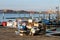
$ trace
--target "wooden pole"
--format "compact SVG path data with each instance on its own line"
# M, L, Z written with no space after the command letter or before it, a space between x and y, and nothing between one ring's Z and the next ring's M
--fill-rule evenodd
M57 16L57 21L59 21L59 7L56 7L57 11L56 10Z
M57 16L57 23L58 25L59 17L59 7L56 7L57 11L56 10ZM55 26L58 27L58 26L59 25Z
M4 20L4 11L3 13L3 22Z
M43 27L44 31L43 34L46 34L46 24L43 23Z

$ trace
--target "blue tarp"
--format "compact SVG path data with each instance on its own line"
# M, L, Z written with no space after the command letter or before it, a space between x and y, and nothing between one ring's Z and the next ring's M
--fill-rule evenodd
M44 19L44 20L41 21L46 24L50 24L49 20Z

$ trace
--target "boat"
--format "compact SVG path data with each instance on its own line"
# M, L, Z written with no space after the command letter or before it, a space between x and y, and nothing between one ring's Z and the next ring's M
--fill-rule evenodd
M46 36L60 36L60 27L56 27L58 28L50 29L46 30Z

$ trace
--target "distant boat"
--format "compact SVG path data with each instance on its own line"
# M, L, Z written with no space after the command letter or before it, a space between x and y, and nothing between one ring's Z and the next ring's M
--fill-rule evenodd
M16 17L12 17L10 18L5 18L8 19L16 19Z
M24 19L24 18L29 19L31 19L31 17L12 17L8 18L5 19L15 19L19 18Z

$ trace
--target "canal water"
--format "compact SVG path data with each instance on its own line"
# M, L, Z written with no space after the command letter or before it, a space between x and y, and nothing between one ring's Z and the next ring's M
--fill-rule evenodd
M6 21L10 19L6 19L9 18L15 18L22 17L20 18L24 17L28 17L27 18L31 17L36 18L41 18L49 20L49 14L37 14L39 13L34 14L24 13L4 13L6 14L0 13L0 21L3 21L3 14L4 16L4 20ZM51 14L50 17L50 19L56 19L57 14L56 16L56 14ZM10 20L15 20L16 19L12 19Z

